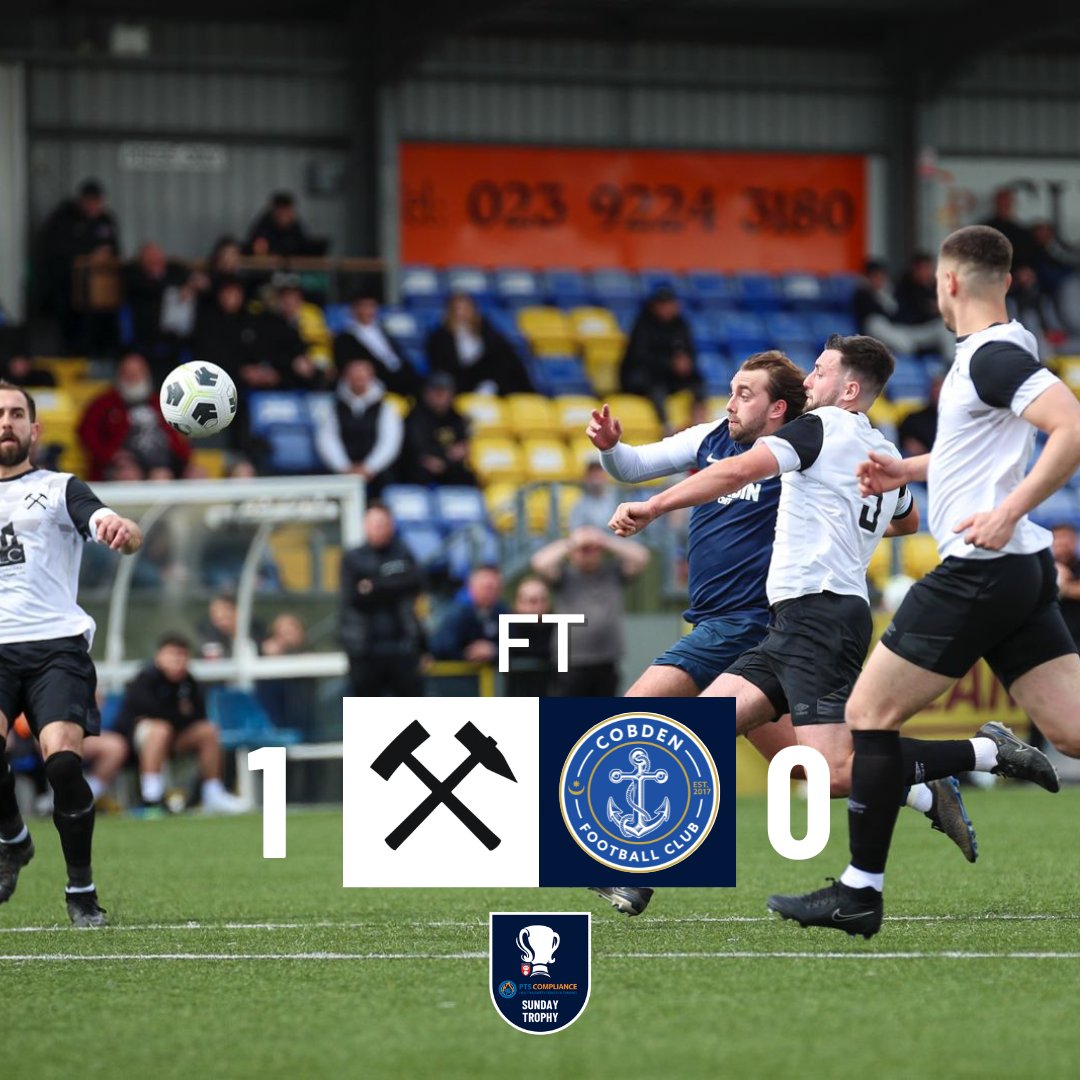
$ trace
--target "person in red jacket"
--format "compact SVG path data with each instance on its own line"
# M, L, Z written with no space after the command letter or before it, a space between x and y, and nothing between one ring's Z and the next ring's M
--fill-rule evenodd
M182 475L192 454L188 442L169 426L162 416L148 361L138 353L130 352L121 357L116 370L113 386L89 402L78 426L78 434L89 455L88 480L110 480L112 471L123 465L127 473L133 462L147 479L169 479Z

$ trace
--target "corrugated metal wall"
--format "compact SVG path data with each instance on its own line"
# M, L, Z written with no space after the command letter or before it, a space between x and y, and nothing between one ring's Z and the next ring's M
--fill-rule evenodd
M621 46L579 41L528 41L465 38L448 40L398 91L397 110L400 138L439 138L616 145L856 151L880 151L884 117L884 83L872 58L848 54L670 44Z
M320 197L307 191L309 169L343 169L348 125L345 67L340 34L316 25L274 26L152 21L150 59L144 62L103 57L34 63L30 74L29 107L32 219L37 222L86 175L102 179L119 219L126 254L146 239L155 239L176 255L201 256L221 233L243 233L272 190L284 187L299 194L302 216L314 233L342 237L345 226L345 192ZM225 149L225 167L220 171L137 171L121 163L121 144L132 141L210 143Z

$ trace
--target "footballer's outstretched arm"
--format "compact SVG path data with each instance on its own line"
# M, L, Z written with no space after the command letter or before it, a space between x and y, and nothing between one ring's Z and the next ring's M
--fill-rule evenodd
M142 544L142 535L138 525L133 521L115 514L99 517L96 536L99 542L126 555L133 554L139 550Z
M616 535L627 537L639 532L658 516L672 511L702 504L739 490L750 483L770 478L779 474L780 467L776 457L767 445L760 443L745 453L717 462L643 502L620 504L608 525Z
M909 483L924 483L927 478L930 459L930 453L901 459L878 451L870 451L868 459L857 466L856 471L861 496L866 497L897 489Z

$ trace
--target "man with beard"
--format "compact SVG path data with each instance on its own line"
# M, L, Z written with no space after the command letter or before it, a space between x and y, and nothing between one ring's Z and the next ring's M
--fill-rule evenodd
M41 471L30 463L30 452L41 436L33 398L23 390L0 381L0 585L5 599L0 608L0 904L12 897L20 872L34 856L34 845L17 805L13 776L2 749L10 724L23 711L41 749L46 775L54 794L54 823L59 834L67 871L66 906L75 927L100 927L108 922L97 898L91 866L94 798L81 770L84 737L100 732L100 718L95 703L96 673L89 651L96 623L78 606L76 594L83 543L92 539L126 555L135 553L143 542L138 526L104 506L85 483L70 474Z

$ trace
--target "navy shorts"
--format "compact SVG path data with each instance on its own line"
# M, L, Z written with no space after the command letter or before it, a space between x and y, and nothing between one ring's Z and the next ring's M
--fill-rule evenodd
M893 653L924 669L953 678L960 678L983 656L1007 690L1018 677L1048 661L1077 651L1059 607L1056 568L1049 549L1034 554L1001 556L989 559L964 559L951 556L910 588L881 641Z
M704 620L663 654L653 661L654 665L674 666L684 671L693 679L699 690L704 690L741 655L762 641L768 627L768 615L764 612L758 614L721 617Z
M35 737L47 724L58 721L69 721L80 725L88 736L100 734L100 716L96 703L96 671L83 635L67 638L0 645L0 709L10 725L20 713L24 713Z

